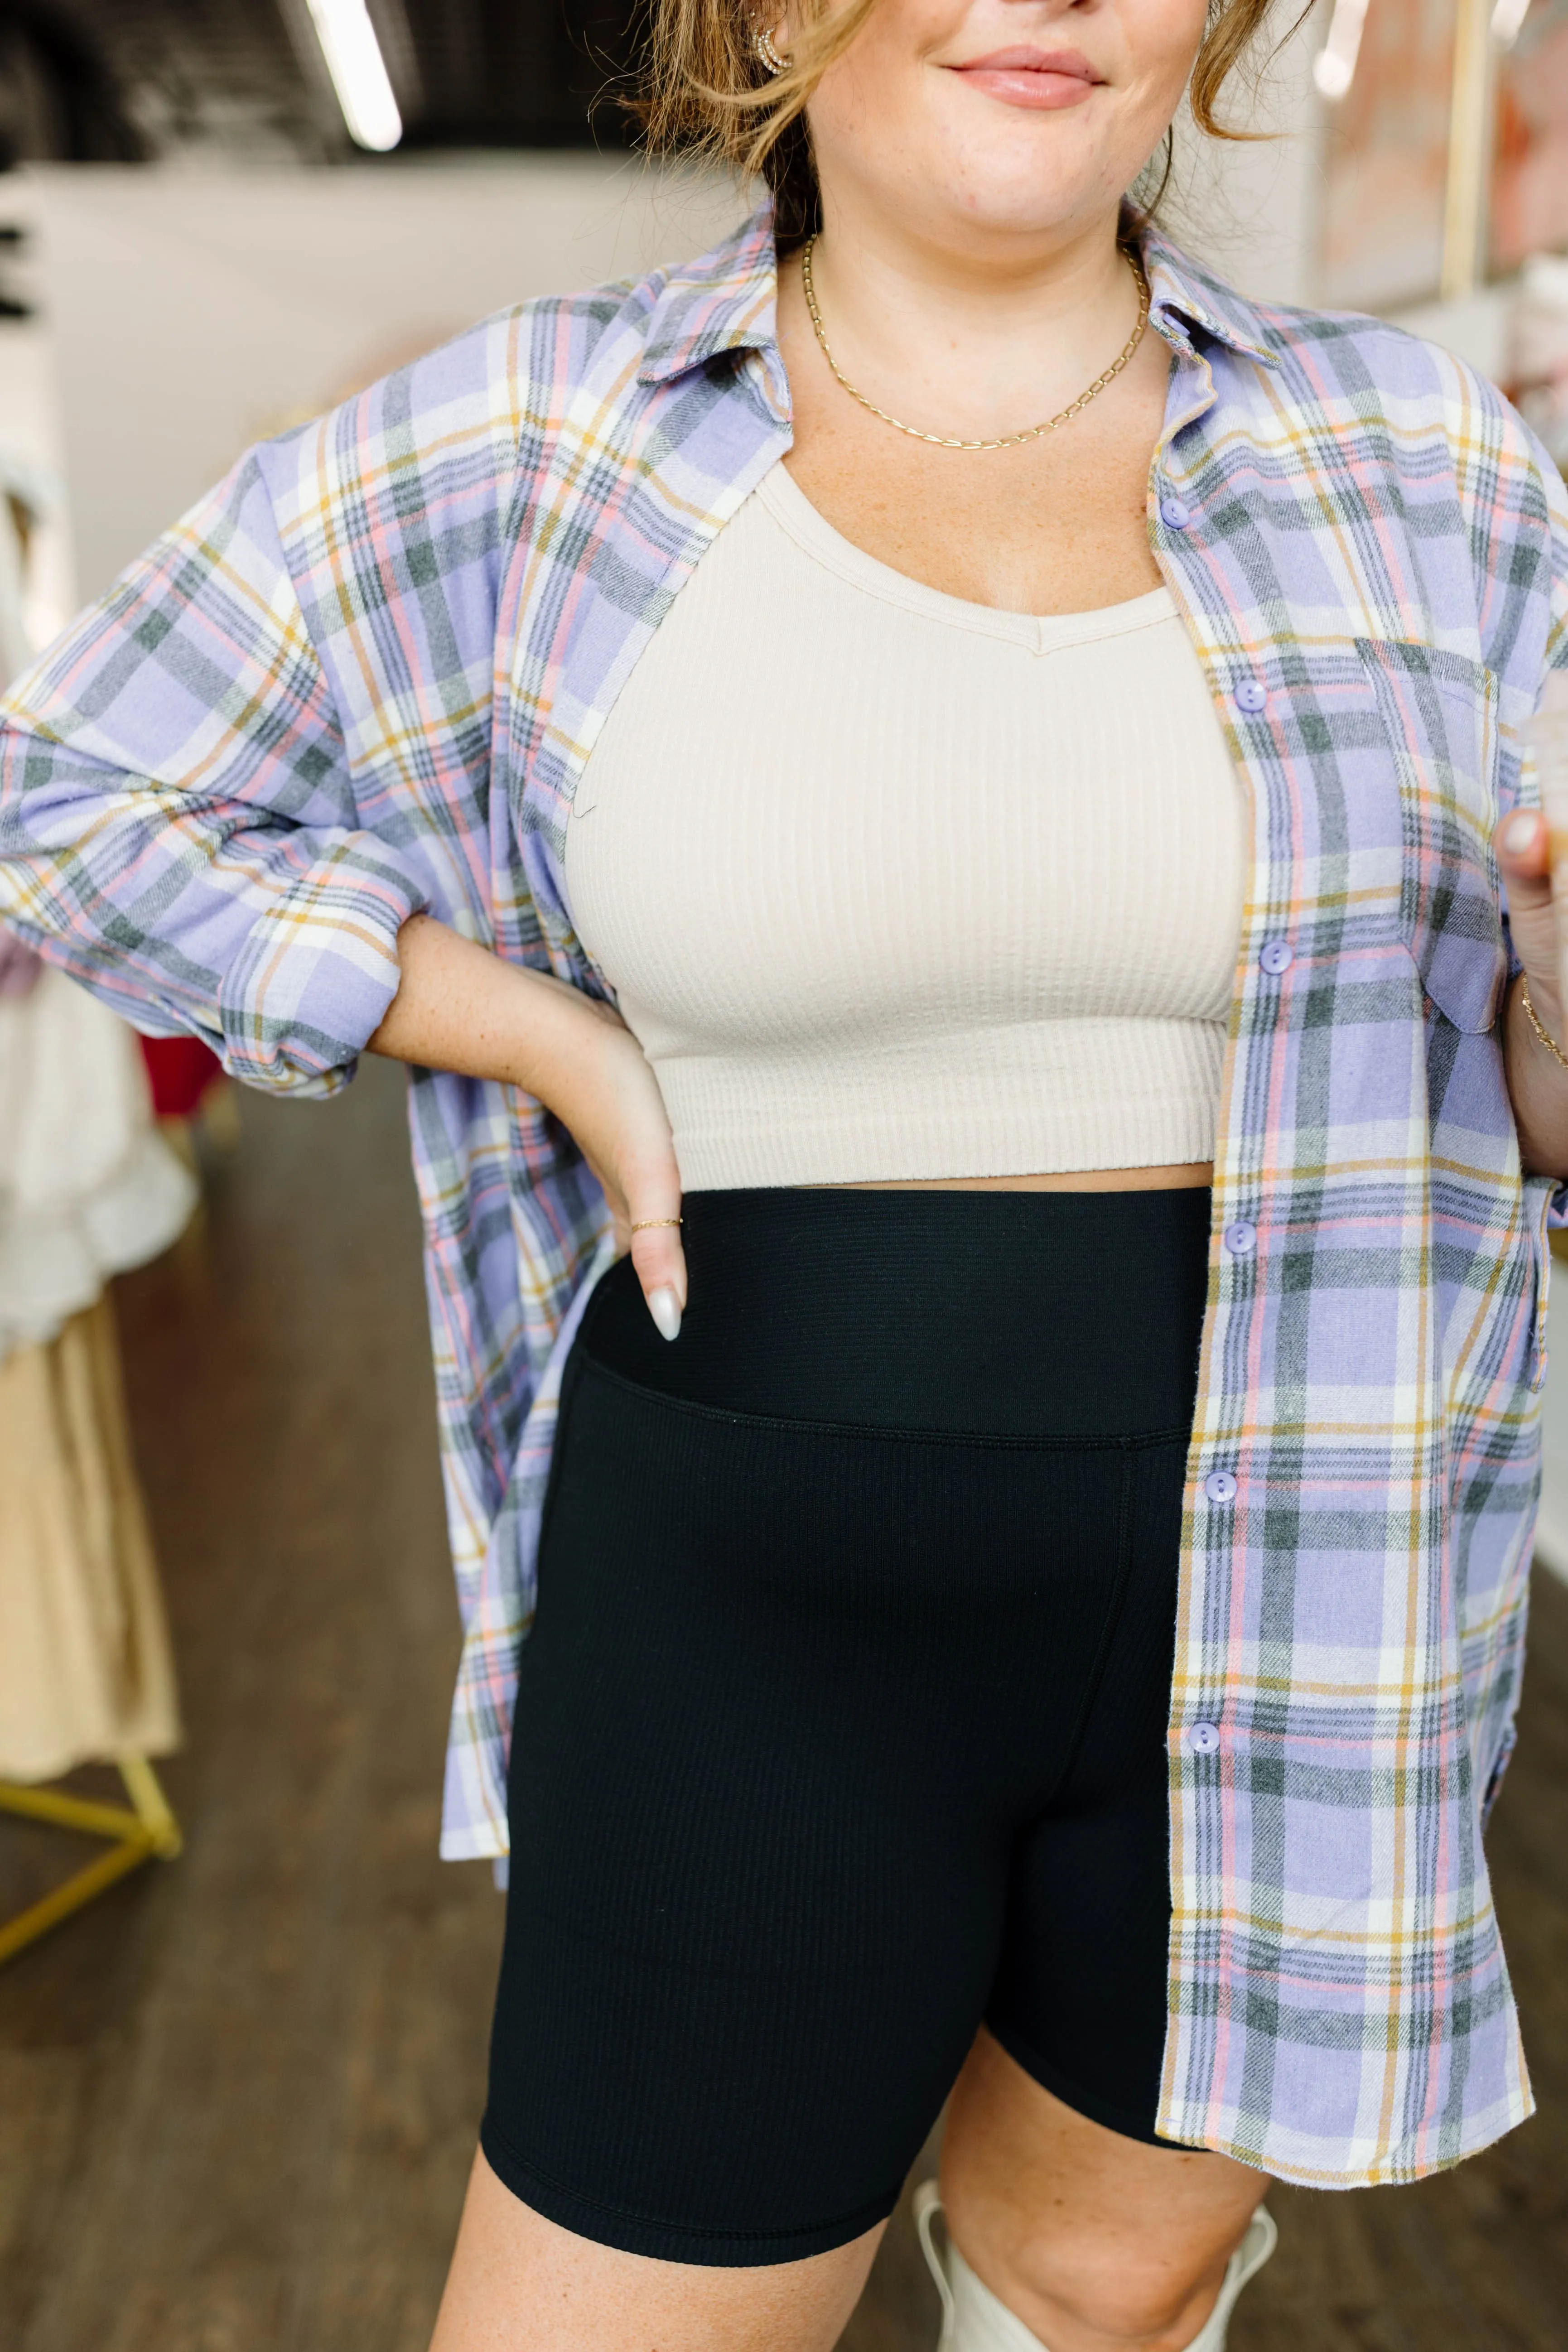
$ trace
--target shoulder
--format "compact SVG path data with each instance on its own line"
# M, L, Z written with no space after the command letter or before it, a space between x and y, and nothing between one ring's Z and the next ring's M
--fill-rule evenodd
M714 348L750 339L760 318L771 322L775 277L770 224L761 214L697 260L577 291L521 302L494 314L364 388L320 418L263 446L257 456L286 528L288 514L392 488L405 499L466 482L469 497L489 488L504 501L520 475L539 468L584 393L593 394L597 417L639 406L656 379L667 381Z
M1204 333L1220 398L1220 434L1297 509L1293 528L1321 529L1361 551L1354 560L1377 580L1388 570L1418 587L1423 609L1472 637L1479 657L1499 677L1508 714L1532 705L1568 578L1568 499L1561 475L1522 417L1491 379L1443 344L1374 316L1253 301L1158 237L1150 246L1154 275L1179 321Z
M1419 544L1424 572L1468 572L1488 657L1510 667L1515 654L1537 666L1536 635L1568 572L1568 499L1562 475L1518 410L1490 377L1441 342L1368 314L1250 302L1230 295L1273 364L1256 372L1276 437L1292 450L1292 469L1334 509L1339 522L1398 531Z
M1258 304L1251 310L1278 362L1279 395L1303 435L1331 436L1352 472L1359 457L1382 469L1452 492L1469 524L1486 535L1518 523L1543 525L1564 506L1563 478L1525 421L1495 382L1448 347L1382 319L1361 313Z
M1498 679L1502 719L1511 728L1534 709L1542 675L1563 635L1568 582L1568 494L1561 473L1524 419L1493 380L1446 346L1377 319L1348 313L1280 310L1269 314L1288 399L1320 412L1339 443L1341 478L1377 527L1396 527L1420 539L1428 577L1463 572L1468 579L1481 658Z
M1247 297L1156 229L1143 237L1153 306L1171 314L1179 335L1194 327L1206 341L1209 357L1229 362L1227 389L1234 393L1248 377L1292 431L1377 442L1392 449L1403 439L1437 436L1459 444L1468 436L1535 462L1533 439L1498 387L1447 347L1373 315L1274 303Z
M1258 303L1251 306L1262 334L1278 358L1280 380L1289 396L1306 409L1319 408L1336 429L1395 438L1438 436L1451 442L1461 460L1472 444L1506 455L1510 461L1535 467L1540 450L1524 422L1495 383L1446 345L1370 314Z
M657 301L657 278L521 302L492 314L349 395L325 413L259 446L254 455L284 531L305 516L384 492L403 507L465 487L469 499L488 488L504 503L520 467L539 455L609 339L639 347L639 325Z
M1364 314L1258 306L1258 316L1278 356L1280 393L1299 430L1334 436L1352 483L1361 468L1399 480L1407 495L1453 496L1467 526L1489 544L1499 533L1543 529L1564 504L1563 478L1521 416L1494 381L1445 345Z

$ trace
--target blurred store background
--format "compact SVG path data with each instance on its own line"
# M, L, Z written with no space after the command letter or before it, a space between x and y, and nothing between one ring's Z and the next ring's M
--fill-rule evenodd
M457 1638L445 1551L418 1246L398 1074L376 1064L331 1108L237 1099L198 1048L138 1041L0 941L0 2348L20 2352L424 2352L474 2138L500 1910L487 1869L435 1861L440 1761ZM744 191L640 160L624 100L641 31L634 0L0 0L0 684L256 437L310 415L490 309L697 252L745 209ZM1286 0L1271 59L1235 113L1259 139L1217 149L1180 142L1168 207L1173 227L1253 294L1393 313L1496 374L1568 460L1568 0L1321 0L1300 19ZM1568 2336L1568 1354L1547 1395L1548 1474L1524 1734L1491 1846L1542 2113L1488 2158L1415 2189L1340 2198L1279 2193L1283 2250L1238 2314L1233 2352L1560 2352ZM901 2215L845 2342L852 2352L927 2352L939 2318Z

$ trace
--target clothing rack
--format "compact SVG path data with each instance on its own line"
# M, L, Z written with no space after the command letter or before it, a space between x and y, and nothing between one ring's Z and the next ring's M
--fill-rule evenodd
M172 1860L182 1852L183 1835L150 1760L138 1754L116 1759L130 1802L128 1807L89 1801L50 1788L0 1781L0 1811L109 1842L109 1850L77 1872L46 1895L0 1925L0 1966L133 1871L153 1859Z

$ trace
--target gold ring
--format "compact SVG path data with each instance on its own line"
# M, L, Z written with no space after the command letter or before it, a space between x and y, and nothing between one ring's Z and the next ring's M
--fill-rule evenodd
M658 1228L671 1227L678 1227L684 1222L680 1216L676 1217L640 1221L631 1224L630 1229L632 1233Z

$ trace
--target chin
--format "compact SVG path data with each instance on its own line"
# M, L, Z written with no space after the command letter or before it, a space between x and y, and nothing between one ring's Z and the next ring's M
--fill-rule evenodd
M1077 159L1040 142L1016 155L956 156L946 172L937 165L910 194L910 215L922 217L933 230L943 218L967 238L1005 239L1070 229L1104 212L1112 181L1097 157L1081 169Z
M1138 172L1147 148L1132 153L1135 142L1105 135L1112 128L1097 101L1054 111L1026 110L986 100L979 113L972 94L953 92L933 104L930 94L897 143L879 135L869 116L844 125L847 137L835 136L838 124L823 124L833 162L863 184L871 184L905 221L946 242L945 230L970 239L1004 239L1072 228L1100 215ZM1126 180L1116 176L1128 149Z

